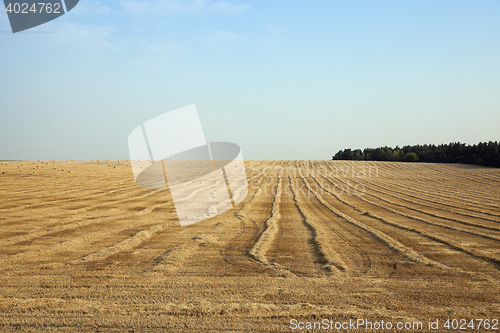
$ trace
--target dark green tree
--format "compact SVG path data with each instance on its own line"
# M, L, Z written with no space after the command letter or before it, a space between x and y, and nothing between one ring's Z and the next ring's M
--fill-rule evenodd
M353 150L349 149L341 150L332 157L333 160L360 160L383 161L407 161L416 162L414 161L433 163L457 163L474 164L492 167L500 167L500 163L499 142L481 142L476 145L467 145L459 142L437 145L420 145L391 148L390 147L366 148L362 151L358 149Z

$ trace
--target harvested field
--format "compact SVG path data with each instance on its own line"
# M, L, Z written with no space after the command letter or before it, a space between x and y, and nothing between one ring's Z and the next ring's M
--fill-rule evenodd
M136 186L129 162L24 161L0 163L0 327L4 330L84 332L149 331L291 331L290 320L317 322L326 319L338 322L361 319L377 322L422 322L425 329L429 321L439 320L441 332L447 319L500 319L500 170L465 165L342 161L246 161L249 193L243 203L216 217L181 229L169 190L147 190Z

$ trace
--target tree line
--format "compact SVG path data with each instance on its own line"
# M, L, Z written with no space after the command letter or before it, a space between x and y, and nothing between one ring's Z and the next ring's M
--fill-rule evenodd
M499 142L480 142L479 144L469 145L458 142L438 145L423 145L405 146L401 148L397 146L394 148L388 147L357 149L354 150L348 149L341 150L332 157L332 160L353 160L376 161L395 161L416 162L439 163L453 163L472 164L493 167L500 167Z

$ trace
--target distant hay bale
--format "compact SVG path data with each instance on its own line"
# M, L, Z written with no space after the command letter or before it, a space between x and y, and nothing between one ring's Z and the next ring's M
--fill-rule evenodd
M61 169L61 171L64 171L64 169Z
M23 171L21 168L20 171Z
M68 174L69 173L72 171L68 170Z
M5 170L4 172L3 170L2 174L6 174Z

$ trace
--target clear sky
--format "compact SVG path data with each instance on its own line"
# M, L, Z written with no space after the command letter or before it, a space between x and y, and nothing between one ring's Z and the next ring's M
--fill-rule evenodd
M80 0L80 4L67 14L49 23L21 33L12 34L6 12L0 11L0 159L128 159L127 137L136 126L162 113L195 103L208 141L228 141L240 144L245 159L328 159L340 149L434 143L494 141L500 138L500 1L257 1L183 1L137 0L115 1Z

